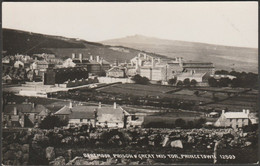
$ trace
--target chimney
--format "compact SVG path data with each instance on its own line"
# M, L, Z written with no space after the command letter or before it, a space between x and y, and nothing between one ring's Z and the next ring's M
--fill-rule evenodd
M246 113L246 111L247 110L243 109L243 113Z
M114 102L114 109L118 108L117 107L116 102Z
M144 54L144 59L147 60L147 54Z
M250 110L248 108L246 114L248 114L249 116Z
M93 60L93 56L91 54L90 59L91 60Z
M17 109L18 108L14 107L14 115L17 115Z
M76 57L75 53L72 53L72 59L75 59Z
M222 114L226 113L225 112L225 110L222 110Z
M99 102L99 104L98 108L101 108L101 102Z
M97 63L98 62L100 62L100 56L96 56Z
M82 53L79 53L79 59L81 63L83 58L83 57Z
M72 108L72 102L70 100L69 108Z

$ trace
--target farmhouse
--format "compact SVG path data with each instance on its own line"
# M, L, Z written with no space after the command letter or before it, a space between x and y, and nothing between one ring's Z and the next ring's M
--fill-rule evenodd
M218 127L225 127L240 128L244 126L250 125L248 124L250 123L249 116L249 110L243 110L243 112L225 112L225 110L223 110L221 115L217 121L216 121L214 125Z

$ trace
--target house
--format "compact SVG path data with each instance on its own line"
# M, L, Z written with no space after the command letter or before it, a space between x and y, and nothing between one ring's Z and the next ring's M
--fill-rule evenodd
M9 64L10 62L10 58L7 56L6 56L2 58L2 63L5 64Z
M14 66L15 68L19 68L24 67L24 63L18 60L19 61L15 61Z
M147 115L143 113L135 113L133 114L129 114L127 117L126 127L128 128L131 127L142 127L143 121L144 123L144 117Z
M55 111L54 116L56 116L62 120L69 120L69 116L72 112L72 104L71 102L69 106L64 105L66 106L64 106L56 112Z
M33 127L37 124L41 122L50 112L47 108L42 105L35 105L34 103L30 103L26 102L25 103L19 104L14 104L16 103L6 105L4 108L4 124L8 127ZM13 124L11 123L16 122Z
M122 78L126 77L125 76L125 68L116 66L108 70L106 74L108 78L109 77Z
M96 125L97 127L114 128L122 128L126 127L126 120L127 120L126 116L130 114L129 113L125 111L122 107L117 106L117 105L118 104L114 103L113 107L101 106L101 103L99 103L99 105L97 109L97 118Z
M7 83L12 83L12 77L11 79L10 75L4 75L6 76L2 77L2 82Z
M69 58L65 60L62 65L64 68L71 67L75 67L76 65L71 58Z
M245 110L244 108L243 112L225 112L225 110L223 110L221 115L217 121L216 121L214 125L218 127L225 127L240 128L244 126L246 126L250 124L249 115L249 110Z
M87 106L79 105L74 107L73 106L71 114L69 116L69 125L75 126L88 125L95 127L96 121L96 107L91 106Z
M258 118L257 113L249 113L249 118L252 124L258 124L259 123L259 119Z

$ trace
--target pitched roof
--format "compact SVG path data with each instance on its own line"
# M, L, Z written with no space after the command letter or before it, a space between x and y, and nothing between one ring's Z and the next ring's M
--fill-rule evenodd
M248 118L248 114L241 112L225 112L224 115L227 119L242 119L240 118L245 119L243 118Z
M76 106L72 108L72 111L70 115L69 114L69 119L91 119L95 118L95 111L96 107L90 106Z
M61 109L54 113L54 115L67 115L71 114L71 109L69 107L65 105L65 106L61 108Z
M102 108L97 108L97 116L98 122L122 122L124 119L124 115L125 111L120 107L118 107L115 109L112 107L100 107Z
M42 105L37 104L35 107L34 107L32 103L23 103L21 104L16 104L6 105L4 109L4 113L6 114L10 114L13 115L14 113L14 107L16 107L18 114L19 112L24 113L39 113L43 111L50 111L47 108Z
M182 73L177 76L178 77L188 77L192 78L197 77L202 77L208 73L204 72L206 73L195 73L191 74L190 72L185 72L187 73Z

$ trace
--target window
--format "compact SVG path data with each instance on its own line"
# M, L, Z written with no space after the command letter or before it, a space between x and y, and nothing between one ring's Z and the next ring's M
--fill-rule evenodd
M115 124L118 125L118 123Z
M80 119L80 122L83 122L83 119Z
M86 120L89 122L90 122L90 119Z

